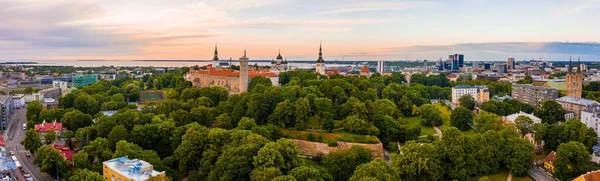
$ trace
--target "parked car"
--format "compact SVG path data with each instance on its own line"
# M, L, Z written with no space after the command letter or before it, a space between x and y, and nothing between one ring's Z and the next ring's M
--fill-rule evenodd
M30 153L26 153L26 156L29 157L31 156Z
M11 155L14 155L14 151L9 151L10 156Z

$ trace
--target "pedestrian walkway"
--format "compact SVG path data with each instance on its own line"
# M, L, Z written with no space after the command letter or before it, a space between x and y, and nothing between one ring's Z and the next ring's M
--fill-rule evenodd
M510 170L507 178L507 181L511 181L512 179L512 173Z

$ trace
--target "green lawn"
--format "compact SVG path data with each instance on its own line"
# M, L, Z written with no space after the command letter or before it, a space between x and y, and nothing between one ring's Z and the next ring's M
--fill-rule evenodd
M411 116L413 117L409 117L403 118L403 119L408 121L408 125L411 126L416 126L421 127L421 134L419 135L427 135L432 134L430 135L436 134L436 132L433 127L425 126L421 124L421 120L420 116Z
M140 92L140 100L143 101L160 101L166 99L164 96L163 92L159 90L153 90L149 91L144 91Z
M491 181L506 181L508 177L509 171L507 170L499 170L499 172L493 174L483 175L473 179L471 180L476 181L481 177L487 176ZM528 176L522 177L515 177L514 174L512 180L515 181L534 181L529 177Z
M442 131L450 127L451 127L450 116L452 111L445 106L443 106L440 104L435 104L436 106L442 113L447 119L444 119L444 123L440 126L439 127Z

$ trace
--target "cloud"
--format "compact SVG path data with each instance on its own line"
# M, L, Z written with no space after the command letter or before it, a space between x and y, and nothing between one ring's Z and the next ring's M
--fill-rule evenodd
M596 60L600 59L600 43L596 42L492 42L488 43L468 43L448 45L426 46L393 47L381 49L386 52L391 52L400 55L408 55L412 57L429 57L429 59L438 59L434 57L443 57L448 54L459 53L465 54L465 56L472 60L503 60L509 57L530 58L535 57L536 59L539 57L550 60L563 60L567 58L571 55L576 56L580 55L588 60Z
M337 14L350 13L370 11L394 11L405 10L426 5L431 5L431 2L421 1L391 2L393 1L367 1L363 2L350 3L345 5L339 6L333 6L324 11L316 13L318 15L330 15Z

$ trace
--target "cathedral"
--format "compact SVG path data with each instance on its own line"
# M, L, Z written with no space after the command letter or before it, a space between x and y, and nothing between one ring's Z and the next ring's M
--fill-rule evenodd
M324 61L322 57L322 47L320 44L319 53L319 58L317 59L315 72L318 74L325 75L326 71L325 69L325 65Z
M279 53L277 57L276 56L276 60L272 60L271 65L271 69L270 67L271 72L277 73L281 72L285 72L285 71L289 70L288 63L286 59L285 61L281 55L280 50Z
M578 63L577 70L576 72L572 70L572 62L570 58L570 60L568 69L566 77L566 95L571 97L578 98L582 98L582 94L583 80L584 78L581 71L580 58L578 58Z

